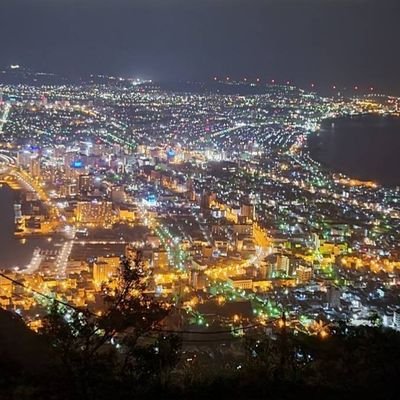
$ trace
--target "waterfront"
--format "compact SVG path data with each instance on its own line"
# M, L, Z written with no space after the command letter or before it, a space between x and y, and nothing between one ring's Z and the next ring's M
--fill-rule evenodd
M43 238L21 239L15 238L14 233L15 226L14 223L14 211L13 206L14 202L17 198L17 192L11 189L8 185L2 184L0 187L0 219L1 223L0 234L0 269L9 269L15 267L19 267L21 268L27 265L31 259L34 251L36 247L45 248L52 248L54 244L48 242L47 238Z
M311 137L309 142L312 157L334 171L342 172L351 177L375 181L383 185L393 186L400 185L400 162L398 156L398 152L400 148L400 118L373 116L358 116L325 121L320 131Z

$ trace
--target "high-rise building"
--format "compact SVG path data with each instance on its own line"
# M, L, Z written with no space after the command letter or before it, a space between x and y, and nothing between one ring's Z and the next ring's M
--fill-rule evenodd
M32 156L30 160L30 164L29 168L30 175L34 178L39 178L41 173L40 163L40 159L39 156Z
M82 174L84 175L79 175L78 182L78 186L79 194L84 195L86 195L91 192L92 188L92 175L86 174Z
M77 149L69 149L64 155L64 162L65 174L67 178L72 178L76 177L80 170L74 167L76 161L77 155Z
M99 226L110 225L112 222L112 203L108 201L101 201L95 200L93 201L80 201L77 203L76 214L76 219L78 223L83 224Z
M14 206L14 218L15 224L19 224L21 223L23 219L22 212L22 208L21 204L17 203L15 203Z
M320 240L318 234L314 233L313 232L311 236L312 240L312 244L315 250L319 250L319 249L321 245Z
M277 270L286 275L289 275L290 263L290 258L282 254L278 254L277 257L277 264L276 266Z
M75 196L77 193L77 187L76 183L70 183L65 187L67 188L66 193L69 196Z
M30 151L25 149L26 150L22 150L18 151L17 156L17 165L20 167L30 167L31 162L32 154Z
M100 286L102 283L107 282L114 276L117 274L120 263L120 259L117 257L99 257L93 266L93 280L96 285Z
M301 283L306 283L310 281L313 277L313 270L311 267L299 266L296 271L297 279L298 282Z
M398 307L393 313L393 327L396 329L400 329L400 310Z
M241 216L242 216L254 221L256 216L255 209L255 205L250 203L251 202L246 202L241 205L241 210L240 212Z

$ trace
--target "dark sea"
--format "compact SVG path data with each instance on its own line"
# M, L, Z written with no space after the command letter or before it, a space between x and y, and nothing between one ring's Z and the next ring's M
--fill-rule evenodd
M350 177L365 180L371 180L385 186L400 186L400 118L368 115L330 120L326 120L318 133L311 135L308 142L312 157L333 171L344 173Z

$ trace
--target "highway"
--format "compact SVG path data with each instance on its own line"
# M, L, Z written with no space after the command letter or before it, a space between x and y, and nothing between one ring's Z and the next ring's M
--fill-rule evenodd
M67 240L63 245L61 250L58 255L55 263L56 269L57 278L60 278L65 279L66 275L66 271L69 257L71 253L74 244L74 240Z

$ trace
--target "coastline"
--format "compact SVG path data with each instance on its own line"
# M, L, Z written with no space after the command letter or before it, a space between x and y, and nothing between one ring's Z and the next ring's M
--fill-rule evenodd
M378 168L374 168L373 162L394 162L395 156L390 157L386 154L391 152L394 147L392 143L393 139L400 148L400 117L392 115L360 114L359 115L329 118L322 121L320 130L312 133L307 137L306 149L311 159L319 163L324 170L332 174L343 174L350 180L358 181L359 183L368 185L372 183L389 188L400 186L400 166L396 171L389 167L385 170L380 163ZM359 140L361 125L364 125L365 136L367 140L363 141ZM379 146L368 147L370 142L375 143L379 141ZM395 131L399 133L394 140L390 135L395 136ZM378 152L383 152L382 157ZM374 154L369 157L369 153Z

